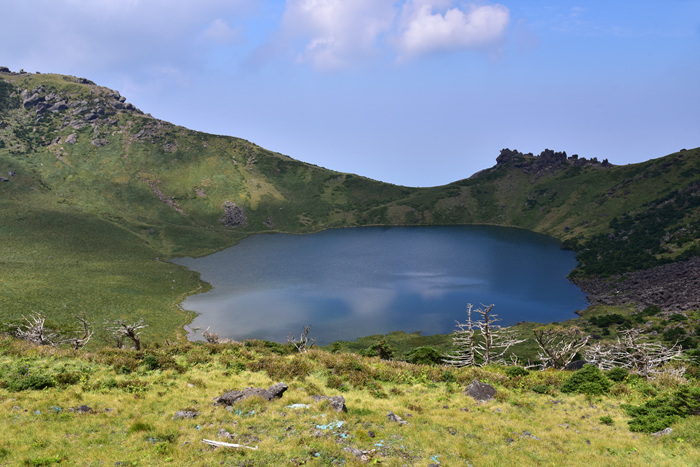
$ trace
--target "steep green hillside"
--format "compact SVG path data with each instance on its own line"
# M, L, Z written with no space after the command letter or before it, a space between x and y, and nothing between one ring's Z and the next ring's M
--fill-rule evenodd
M698 254L700 149L686 150L641 164L618 166L546 150L539 157L503 149L494 167L446 186L420 189L392 185L307 164L238 138L196 132L158 120L134 108L118 93L81 78L57 75L0 72L0 291L0 320L4 322L34 311L43 312L60 324L67 325L72 314L86 310L97 320L120 318L131 320L147 314L154 335L169 336L190 318L175 307L184 295L205 287L193 273L160 260L179 255L200 256L229 246L255 232L310 232L328 228L381 224L455 224L478 223L520 227L558 237L582 254L579 274L614 274Z

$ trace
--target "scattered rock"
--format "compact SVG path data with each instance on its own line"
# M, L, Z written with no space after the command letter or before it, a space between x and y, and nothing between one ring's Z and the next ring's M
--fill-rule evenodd
M0 177L0 181L4 182L8 182L11 180L9 179L4 177Z
M183 410L175 413L176 414L172 417L175 419L193 419L197 417L200 413L200 412L188 410Z
M8 176L12 177L16 175L16 172L13 170L11 170L7 172Z
M482 402L487 401L493 399L497 391L494 387L487 383L485 383L475 380L465 389L466 394L470 396L474 399Z
M337 412L348 412L347 408L345 404L345 400L343 396L332 396L330 397L321 395L317 395L312 397L315 401L328 400L331 407Z
M235 202L226 201L223 205L224 213L224 217L219 220L224 226L234 228L244 226L246 226L248 223L245 211L242 207L237 206Z
M404 425L408 423L408 422L402 419L402 418L390 411L388 415L387 414L387 419L390 421L399 423L400 425Z
M609 278L577 279L573 282L584 291L590 304L622 305L630 303L634 303L638 311L649 305L657 305L667 312L681 312L697 310L700 306L700 257L694 257L686 261L675 262L659 266L646 270L626 273L621 276L613 276Z
M81 405L77 408L77 412L80 413L88 413L92 411L93 409L90 407L86 405Z
M541 439L524 430L520 436L522 438L530 438L535 440L539 440Z
M215 399L215 404L231 406L240 400L242 400L254 396L258 396L268 401L282 397L283 393L289 388L285 383L278 383L267 389L247 387L241 391L235 390L226 392L221 396Z
M73 145L76 144L77 140L77 135L76 133L72 133L72 134L66 137L65 143Z
M351 447L344 447L344 451L349 453L353 455L356 459L363 463L366 463L370 461L376 450L361 450Z
M654 436L659 437L671 434L673 430L670 428L666 428L662 430L651 434Z
M223 428L219 431L218 436L221 438L228 439L232 439L236 437L236 435L229 432Z

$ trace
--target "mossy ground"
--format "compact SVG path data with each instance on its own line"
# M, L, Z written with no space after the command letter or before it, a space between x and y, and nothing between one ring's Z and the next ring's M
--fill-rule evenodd
M559 389L570 373L557 371L531 372L525 376L506 377L505 367L461 369L407 364L313 349L305 354L293 353L289 346L275 346L258 341L215 345L199 343L168 346L143 351L104 349L90 353L31 347L20 341L0 339L0 368L5 372L20 367L52 377L56 386L38 390L11 391L0 382L0 465L236 465L362 465L345 447L371 452L371 463L390 466L438 464L486 466L519 465L696 465L700 455L700 419L691 416L673 425L673 434L661 438L629 431L621 403L637 404L674 388L669 382L635 380L616 384L610 394L598 397L560 393ZM269 386L281 380L290 386L282 398L268 403L254 397L229 409L213 405L213 399L230 389ZM497 387L496 399L481 403L464 394L464 388L475 378ZM312 401L315 394L344 395L349 412L337 414L327 403ZM259 450L212 448L202 443L206 439L257 446ZM196 419L175 418L176 412L184 410L200 412ZM403 425L386 419L390 410L408 423ZM83 404L93 409L85 414L74 410ZM548 388L544 395L532 390L538 384ZM219 437L221 429L235 435L232 439Z

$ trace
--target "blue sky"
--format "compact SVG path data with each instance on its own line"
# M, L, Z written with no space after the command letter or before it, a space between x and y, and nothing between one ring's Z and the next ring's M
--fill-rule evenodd
M507 147L537 154L547 148L587 157L607 158L614 164L634 163L700 145L700 0L521 0L517 1L397 0L3 0L0 4L0 65L16 70L63 73L89 78L97 83L120 91L131 103L154 116L196 130L245 138L262 146L317 165L402 185L429 186L450 183L493 165L500 149Z

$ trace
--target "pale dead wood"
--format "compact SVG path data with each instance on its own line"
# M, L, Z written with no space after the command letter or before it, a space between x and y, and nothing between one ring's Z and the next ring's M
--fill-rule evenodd
M202 442L209 445L217 447L239 448L243 448L253 450L258 450L257 446L253 447L239 444L220 442L212 440L204 439L203 438Z

